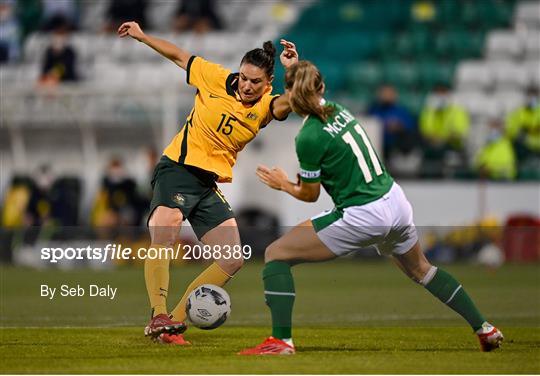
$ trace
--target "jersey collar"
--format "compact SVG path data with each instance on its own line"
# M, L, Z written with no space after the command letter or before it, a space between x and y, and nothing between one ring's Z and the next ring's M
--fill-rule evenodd
M227 94L236 98L239 99L239 97L237 93L238 89L238 81L239 73L232 73L227 77L225 85Z

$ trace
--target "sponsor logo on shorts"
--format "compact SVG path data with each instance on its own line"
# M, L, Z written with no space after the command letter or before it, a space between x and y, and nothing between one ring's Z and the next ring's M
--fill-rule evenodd
M183 205L185 204L185 200L184 196L180 193L175 193L172 198L173 201L179 205Z

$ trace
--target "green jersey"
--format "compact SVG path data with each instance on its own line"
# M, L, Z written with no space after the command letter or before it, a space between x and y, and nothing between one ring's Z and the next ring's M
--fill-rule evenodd
M296 138L296 151L300 164L300 177L302 181L309 183L320 182L331 197L337 209L342 209L347 207L363 205L378 199L388 192L393 184L393 180L379 159L365 131L348 110L336 103L325 102L336 109L324 124L317 116L310 115L306 118L302 128Z

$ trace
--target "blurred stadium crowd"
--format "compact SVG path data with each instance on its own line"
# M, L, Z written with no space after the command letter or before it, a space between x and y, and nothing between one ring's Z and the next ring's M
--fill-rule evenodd
M284 37L295 42L302 58L316 62L326 79L328 98L344 103L356 113L378 119L382 136L382 154L393 175L400 178L445 179L540 180L540 1L520 0L269 0L259 1L221 0L0 0L0 68L2 103L0 151L11 181L2 183L2 227L39 226L48 220L67 227L80 224L84 177L63 173L62 166L47 160L46 156L63 151L53 149L34 157L30 146L41 134L33 130L26 135L21 129L37 127L54 129L64 134L82 132L81 153L88 153L86 128L78 123L107 126L122 124L129 136L146 140L145 168L140 179L130 177L121 158L112 153L94 167L100 169L99 187L92 196L86 223L94 226L143 225L147 214L151 168L164 141L151 130L142 129L137 122L156 122L153 116L169 103L165 97L181 103L170 121L173 133L192 103L192 94L176 68L150 49L115 37L116 27L125 20L136 20L148 31L235 70L244 52L266 40ZM281 91L283 70L277 69L275 89ZM140 93L126 99L114 94L128 91ZM20 162L22 156L35 162L31 169ZM133 149L117 153L125 158ZM160 95L176 91L175 96Z

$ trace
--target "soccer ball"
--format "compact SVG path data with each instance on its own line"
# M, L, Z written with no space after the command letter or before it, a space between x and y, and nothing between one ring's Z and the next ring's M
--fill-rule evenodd
M207 330L214 329L222 325L227 319L231 312L231 302L228 293L220 287L210 284L206 284L200 286L192 291L188 298L186 306L186 314L191 323L198 328Z

